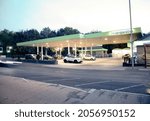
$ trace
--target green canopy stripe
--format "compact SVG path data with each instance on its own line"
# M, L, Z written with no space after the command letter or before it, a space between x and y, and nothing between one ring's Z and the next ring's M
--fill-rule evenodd
M89 34L78 34L68 35L56 37L43 39L36 40L24 42L17 43L17 46L31 46L35 44L49 43L62 42L69 40L73 41L74 40L81 40L92 39L92 38L94 39L102 37L116 36L116 35L120 36L118 35L128 35L130 34L130 30L128 29L124 29L122 30L112 31L104 32L100 32ZM133 34L140 33L141 33L141 28L139 27L135 28L133 28L132 32Z

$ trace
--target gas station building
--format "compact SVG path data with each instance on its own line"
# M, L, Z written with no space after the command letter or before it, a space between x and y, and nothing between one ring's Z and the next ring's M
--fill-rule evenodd
M77 34L61 36L57 37L42 39L30 41L17 43L17 46L23 46L36 47L37 49L37 54L39 53L41 53L43 59L43 49L44 48L54 48L56 51L57 52L59 51L61 54L62 49L66 47L68 48L68 54L72 54L70 52L70 47L72 47L74 51L75 56L77 56L77 49L80 48L80 52L86 54L86 51L89 51L92 56L93 54L93 52L97 50L93 48L101 45L116 44L126 44L130 43L130 29L123 29L121 30L110 31L104 32L100 32L88 34ZM135 41L142 36L142 32L140 27L138 27L132 29L133 37L133 41ZM44 49L46 51L48 50L46 49ZM40 50L42 51L40 52L39 50ZM47 55L47 52L45 52L46 53ZM38 48L42 48L40 49Z

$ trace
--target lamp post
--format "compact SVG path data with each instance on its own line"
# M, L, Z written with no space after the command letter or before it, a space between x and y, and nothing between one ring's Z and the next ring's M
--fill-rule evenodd
M133 41L132 28L132 21L131 8L131 0L129 0L129 8L130 22L130 36L131 50L131 57L132 69L134 68L134 64L133 51Z

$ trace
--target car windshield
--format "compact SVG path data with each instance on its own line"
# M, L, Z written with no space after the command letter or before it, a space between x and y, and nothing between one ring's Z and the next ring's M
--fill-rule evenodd
M85 55L85 57L91 57L91 55Z
M67 57L75 58L74 57L76 56L72 55L67 55Z

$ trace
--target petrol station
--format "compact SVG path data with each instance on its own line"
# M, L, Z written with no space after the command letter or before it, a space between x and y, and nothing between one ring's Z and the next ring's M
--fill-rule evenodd
M56 50L56 54L57 52L61 52L58 54L61 54L62 49L66 47L68 48L68 55L71 54L70 51L71 46L73 48L75 57L77 56L77 49L80 48L80 52L86 54L87 48L90 49L90 53L92 56L94 48L94 47L102 45L115 44L121 44L126 43L126 44L130 43L130 29L120 29L122 30L117 30L104 32L100 32L87 34L77 34L61 36L57 37L42 39L30 41L17 43L17 46L23 46L36 47L37 49L37 54L40 53L41 53L43 60L43 53L47 54L47 48L53 48ZM142 32L140 27L136 27L138 28L133 28L132 31L133 37L133 41L135 41L142 36ZM45 52L42 51L45 50ZM44 48L46 49L43 49Z

